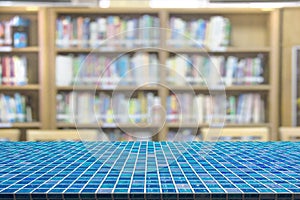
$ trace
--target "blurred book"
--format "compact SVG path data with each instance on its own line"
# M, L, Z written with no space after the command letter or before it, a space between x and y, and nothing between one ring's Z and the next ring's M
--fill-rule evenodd
M28 97L18 94L20 93L16 93L12 95L0 94L0 122L6 122L10 123L19 122L32 122L32 112L31 107L28 101Z
M29 46L29 40L30 36L29 33L30 33L29 28L30 24L30 20L21 16L16 15L10 19L6 20L0 20L0 46L7 46L17 48L23 48Z
M92 48L105 47L111 48L126 47L155 46L159 45L160 38L159 33L160 22L158 17L146 14L138 17L129 16L123 17L111 15L104 17L93 18L87 17L60 16L56 21L56 36L57 34L56 43L57 47L63 48L74 47Z
M195 125L195 126L208 123L215 122L220 121L218 122L236 123L240 124L247 123L261 123L265 122L265 102L260 94L256 93L245 93L237 95L230 95L226 97L226 102L223 102L224 97L220 95L206 95L202 94L196 95L189 93L181 93L177 94L172 94L167 97L167 102L166 106L167 112L167 122L176 122L187 123ZM226 112L224 112L224 108L226 108Z
M108 124L123 123L131 124L140 123L145 123L155 125L155 123L160 123L160 113L154 111L155 104L160 104L160 97L150 92L138 92L136 97L129 97L122 93L118 93L112 96L102 92L95 94L92 92L59 92L56 97L57 101L56 108L57 112L56 121L75 123L75 122L88 124L100 122Z
M171 56L167 59L166 63L168 74L166 79L168 84L173 85L206 85L210 87L213 86L223 85L227 86L236 85L255 85L264 83L264 57L261 53L254 57L239 58L235 56L206 56L195 54L180 54L182 55Z
M167 44L174 47L199 47L206 48L210 50L224 50L230 45L231 25L230 21L226 18L221 16L213 16L208 20L200 18L199 19L185 20L180 17L171 16L169 25L170 31L168 35Z
M24 56L19 56L13 55L15 56L1 56L0 59L0 85L25 85L28 83L27 66L27 58Z
M84 85L100 86L104 88L113 88L119 86L131 86L158 83L159 79L158 69L158 59L157 54L139 52L131 55L126 54L116 58L112 56L108 56L92 54L89 55L81 54L77 56L71 55L57 55L56 60L56 85L59 86Z

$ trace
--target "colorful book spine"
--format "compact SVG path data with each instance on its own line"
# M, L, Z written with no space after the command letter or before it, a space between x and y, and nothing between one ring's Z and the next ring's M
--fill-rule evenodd
M0 81L0 85L24 85L28 84L27 69L27 58L24 56L2 56L4 57L0 57Z
M22 16L17 15L7 20L1 20L0 23L0 46L5 46L17 48L21 48L29 46L29 32L30 20Z
M170 30L169 37L167 43L168 45L178 47L183 47L187 46L196 47L204 47L213 50L223 50L230 45L231 25L230 21L226 18L221 16L213 16L208 20L204 19L190 20L188 21L176 16L171 16L169 26Z
M223 85L227 86L236 85L252 85L261 84L265 82L264 77L264 58L262 54L260 54L254 57L242 58L234 56L227 56L229 57L221 56L205 56L194 54L191 55L187 54L181 54L183 55L172 56L167 59L166 64L168 70L167 83L171 85L203 85L208 84L208 86L214 86Z
M146 123L153 124L155 120L160 119L159 112L155 112L154 107L161 102L159 97L150 92L146 93L142 92L138 92L136 97L127 97L123 94L118 94L111 96L105 93L94 94L90 92L62 92L57 94L56 98L57 102L57 115L56 117L57 121L69 122L74 123L75 121L79 123L93 123L100 122L112 124L113 123L138 123L142 122Z
M224 102L224 98L219 95L215 95L211 96L202 94L197 95L193 95L190 93L181 93L177 94L172 94L167 97L166 107L167 109L167 121L170 122L193 123L195 125L206 123L216 122L237 123L262 123L265 121L264 100L260 94L256 93L244 93L237 96L228 96L226 102Z
M28 99L29 98L18 93L16 93L12 95L7 95L2 93L1 95L0 93L0 122L8 123L21 122L31 122L32 120L32 113L30 103Z
M102 47L108 48L121 47L146 46L159 44L160 37L159 30L160 24L159 17L146 14L139 17L131 17L129 16L123 17L111 15L106 17L100 17L94 18L78 16L79 17L67 16L61 16L56 19L56 44L58 48L79 47L87 48L89 47L93 48Z
M116 59L112 56L108 56L92 54L88 55L83 54L75 56L73 55L57 55L56 60L56 85L59 86L84 85L98 85L104 88L114 88L118 86L125 86L123 85L132 86L141 85L149 83L158 83L159 79L158 66L159 63L157 54L147 53L138 53L131 55L126 54Z

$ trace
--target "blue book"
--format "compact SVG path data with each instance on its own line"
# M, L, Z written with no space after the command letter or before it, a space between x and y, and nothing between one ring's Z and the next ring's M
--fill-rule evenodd
M58 18L56 21L56 43L57 47L62 47L63 33L63 26L62 19Z
M7 121L11 123L14 123L15 121L15 114L14 110L15 110L14 104L12 103L13 99L11 99L11 97L7 95L4 95L5 103L7 111Z
M14 94L16 106L16 117L18 122L25 122L25 113L22 111L26 110L23 108L22 99L21 95L18 93L16 93Z
M90 31L90 19L91 18L87 17L85 19L84 17L83 26L83 47L87 48L89 46L88 43L89 45Z
M15 16L12 20L12 32L13 46L16 48L22 48L28 46L29 40L29 26L30 22L29 20L19 16Z
M199 25L198 23L197 35L196 33L197 37L196 39L197 41L199 46L202 47L203 47L205 38L206 30L206 21L202 19L199 19L198 21Z
M128 73L129 65L130 61L129 63L129 56L127 55L123 55L125 56L121 56L118 61L117 64L117 72L119 76L119 77L124 78L124 76L128 76L129 75L125 73Z

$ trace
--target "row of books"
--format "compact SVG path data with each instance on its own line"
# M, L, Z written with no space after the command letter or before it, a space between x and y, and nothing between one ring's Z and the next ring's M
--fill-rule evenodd
M178 85L187 85L185 84L194 85L202 85L207 84L211 86L223 84L227 86L234 85L243 85L260 84L264 82L263 72L264 66L264 58L262 54L260 54L254 57L240 58L233 56L223 57L225 56L209 56L211 57L195 54L191 55L185 54L180 55L176 55L168 58L166 64L169 70L167 80L168 83Z
M77 123L91 123L102 122L107 124L124 123L144 123L158 125L165 119L160 110L161 104L161 98L150 92L138 92L136 96L130 98L123 93L117 93L112 96L102 92L96 95L88 92L72 92L66 93L62 92L57 95L57 121L61 121L75 123L74 115ZM202 94L196 95L189 93L180 93L178 94L173 94L167 97L166 108L166 118L168 122L174 122L193 123L198 124L215 122L244 123L261 123L265 122L265 103L262 96L257 93L246 93L235 96L227 96L224 102L224 96L216 95L211 96Z
M102 92L96 95L88 92L71 92L69 93L61 93L57 94L57 120L61 121L74 123L74 120L79 123L90 123L101 122L109 124L120 123L145 123L152 124L161 122L159 111L157 107L161 105L161 99L153 93L138 92L136 97L129 98L123 93L117 93L112 96ZM76 119L73 119L75 115Z
M244 93L237 96L233 96L233 95L225 97L221 95L204 95L202 94L196 95L189 93L182 93L178 94L172 94L167 97L167 102L166 106L167 112L167 122L178 122L199 124L204 123L218 122L241 123L261 123L265 122L265 103L261 95L257 93Z
M27 76L27 58L24 56L3 56L1 57L0 58L0 84L3 85L26 85L28 81Z
M226 48L230 44L231 26L229 19L221 16L213 16L209 19L201 19L203 18L189 20L185 20L180 17L172 16L170 20L169 26L171 30L169 33L167 44L171 46L182 47L187 46L204 47L208 48L212 50L221 50Z
M0 46L12 46L18 48L20 48L28 46L29 37L29 33L28 28L30 24L30 20L24 18L20 16L14 16L12 19L8 20L1 20L0 23Z
M148 83L158 83L159 79L159 63L157 54L151 53L145 53L139 52L132 55L126 54L115 59L114 57L94 54L88 55L83 54L75 56L73 55L58 55L56 58L56 86L68 86L73 84L78 85L99 85L103 87L115 87L118 85L140 85ZM224 84L228 86L233 85L247 85L260 84L264 82L263 69L264 71L264 56L260 54L254 57L240 58L233 56L223 57L225 56L206 56L195 54L190 55L185 54L169 57L166 62L168 76L166 78L168 84L177 85L202 85L206 84L213 85L217 85Z
M0 121L5 123L22 122L32 122L32 111L28 101L28 98L18 93L16 93L12 95L0 94Z
M96 18L86 17L60 16L56 21L56 43L57 47L65 48L66 47L90 47L94 48L101 47L127 47L138 46L153 45L157 46L159 43L159 32L160 22L158 17L145 14L139 17L132 17L128 16L124 17L116 16L98 17Z
M132 55L126 54L116 58L112 56L107 56L94 54L86 55L84 54L75 56L73 55L58 55L56 58L56 86L83 85L98 85L104 87L115 87L119 85L142 85L150 82L157 83L158 79L158 59L157 54L138 52Z

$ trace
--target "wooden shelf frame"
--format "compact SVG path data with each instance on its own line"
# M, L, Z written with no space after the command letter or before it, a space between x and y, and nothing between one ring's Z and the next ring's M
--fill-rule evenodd
M38 84L28 84L26 85L21 86L9 85L0 85L0 91L11 91L9 90L18 91L34 90L38 90L40 89L40 85Z
M233 124L227 123L226 126L233 127L269 127L272 140L278 140L279 111L278 102L279 94L279 45L280 9L238 8L208 8L186 9L127 9L111 8L107 9L95 8L50 8L48 12L50 21L50 25L47 26L48 40L47 46L49 47L47 52L49 56L48 60L48 72L47 87L49 92L47 101L49 109L47 111L49 117L47 123L47 127L52 129L61 128L75 128L74 124L66 123L56 122L56 93L62 91L73 91L73 86L60 87L56 87L55 82L55 59L57 54L101 53L123 53L132 50L127 48L94 49L90 48L56 48L55 36L56 28L55 22L58 16L64 15L81 16L121 15L123 16L127 14L131 15L153 14L159 17L162 28L159 49L153 48L145 51L158 53L160 63L165 63L170 53L185 53L189 54L202 53L224 55L252 55L262 53L268 56L267 77L268 83L260 85L236 85L225 87L226 92L242 93L243 92L257 92L266 94L266 110L267 122L256 124ZM232 23L232 44L225 51L221 50L213 51L205 49L190 48L175 48L166 45L166 35L163 31L168 25L170 16L189 16L208 17L214 15L221 15L229 18ZM157 91L165 108L165 101L169 93L169 89L161 87L140 88L146 91L153 90ZM178 123L166 123L159 136L158 140L165 137L170 128L179 128ZM206 86L194 86L193 89L199 92L207 92ZM100 124L84 124L79 126L83 128L97 128ZM77 91L94 90L96 87L77 87ZM185 86L170 86L171 89L178 90L186 90ZM182 126L194 128L193 124L182 124ZM165 79L165 74L161 73L159 78ZM206 124L200 124L199 128L209 126ZM131 87L124 87L123 90L131 90ZM112 89L99 88L97 91Z
M21 48L15 48L4 46L0 46L0 53L11 53L9 52L14 53L31 53L31 52L35 53L39 52L39 47L37 46L32 46Z
M278 89L280 92L280 126L288 127L289 126L294 126L293 121L294 121L293 116L293 111L292 109L294 105L292 105L293 101L294 101L292 91L293 87L292 83L293 77L295 72L292 69L292 47L300 45L300 39L299 35L300 27L298 26L299 22L300 12L300 7L289 7L281 9L281 22L282 20L281 28L282 32L281 37L281 41L280 45L281 49L280 54L281 59L280 68L281 69L280 76L280 85ZM300 90L297 88L298 92Z
M30 20L29 35L29 42L28 47L20 48L15 48L7 46L0 46L0 54L19 55L24 55L29 59L27 71L29 80L28 84L20 86L10 85L0 85L0 93L6 93L19 92L26 96L34 95L33 109L32 111L37 121L18 123L7 123L12 128L17 128L23 130L29 128L46 128L47 126L48 111L47 102L48 97L47 90L47 68L46 66L48 57L47 52L47 44L48 39L47 28L47 16L48 8L32 6L28 7L24 6L20 7L0 7L1 18L6 20L18 15L26 17ZM5 127L5 122L2 126Z

